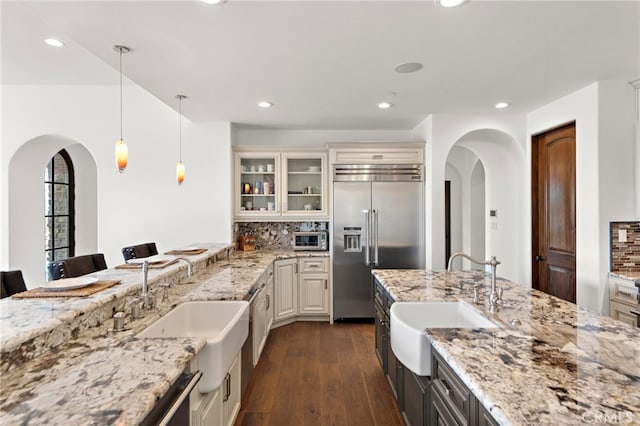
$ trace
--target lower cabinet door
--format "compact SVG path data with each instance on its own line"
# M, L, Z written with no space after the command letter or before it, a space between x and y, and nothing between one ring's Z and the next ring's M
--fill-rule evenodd
M192 426L213 426L222 424L222 395L221 397L222 390L219 389L209 394L204 398L201 401L197 408L192 411Z
M382 351L384 351L384 336L386 328L385 326L383 310L378 303L375 303L375 352L380 364L384 372L386 367L386 353Z
M431 390L430 422L428 423L435 426L457 426L458 424L452 414L451 414L443 400L437 391L436 392L432 385Z
M241 355L239 354L234 361L229 371L227 380L223 382L221 391L223 398L222 404L223 418L223 425L228 426L233 426L238 413L240 409L241 397L241 385L240 381L241 377L241 364L240 359Z
M299 299L298 304L299 314L328 314L328 276L325 274L299 274L299 287L298 291Z
M403 416L408 426L420 426L428 424L429 415L429 394L430 390L428 377L419 377L405 367L403 367L403 378L402 382L403 390Z

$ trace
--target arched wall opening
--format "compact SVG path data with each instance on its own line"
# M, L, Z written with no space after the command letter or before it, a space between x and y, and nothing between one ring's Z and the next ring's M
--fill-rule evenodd
M470 150L461 146L454 146L448 155L445 171L445 180L450 181L450 195L451 253L462 251L477 260L485 260L485 179L484 168L479 158ZM481 265L473 264L464 258L456 258L453 264L454 269L483 269Z
M21 269L28 288L35 287L45 281L44 270L44 190L43 179L45 166L55 154L62 149L66 149L73 163L75 172L75 195L76 199L75 214L75 255L90 253L97 251L97 165L91 153L79 142L61 135L41 135L26 142L17 150L10 161L8 181L9 191L9 264L11 269Z
M479 129L470 131L459 138L450 149L447 159L448 167L456 167L464 182L461 189L463 198L461 214L462 218L461 245L464 251L481 261L495 255L502 263L498 270L498 275L523 282L528 282L527 276L529 268L525 261L526 246L522 220L522 207L524 199L528 195L523 193L525 157L522 147L512 136L495 129ZM467 263L461 263L466 268L473 266ZM495 212L495 216L489 216L490 211Z

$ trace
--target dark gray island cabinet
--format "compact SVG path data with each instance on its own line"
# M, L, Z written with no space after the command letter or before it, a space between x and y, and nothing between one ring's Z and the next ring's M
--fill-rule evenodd
M433 377L418 376L403 365L394 355L390 341L390 307L396 300L374 279L375 337L375 348L376 354L406 424L411 426L428 425L472 425L489 426L498 424L489 413L462 382L452 369L436 351L432 350Z

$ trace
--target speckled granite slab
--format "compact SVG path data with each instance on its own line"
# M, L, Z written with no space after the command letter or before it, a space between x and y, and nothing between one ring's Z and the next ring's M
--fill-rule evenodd
M5 298L0 301L0 371L5 372L18 366L25 361L41 355L88 329L99 325L111 318L114 312L124 310L127 302L138 293L141 286L141 273L137 271L118 270L113 268L88 275L101 280L121 280L120 284L86 298L44 299L23 299ZM204 254L189 257L196 271L204 269L222 255L226 256L231 246L227 244L215 243L196 243L195 246L209 249ZM151 286L178 282L186 277L186 266L184 262L180 262L164 269L149 271L148 281Z
M535 290L499 278L498 285L503 286L505 303L498 313L490 314L486 308L490 279L484 272L471 271L441 272L414 270L375 270L374 275L398 302L415 301L449 301L462 300L472 303L471 286L475 283L484 283L485 296L477 307L485 316L499 325L499 329L430 329L424 330L434 347L451 366L489 412L500 424L556 424L560 425L607 424L640 424L640 330Z
M168 279L155 275L155 283L173 283L167 290L167 298L163 299L163 291L158 295L159 307L144 313L144 317L136 320L126 319L124 332L112 333L110 318L69 336L62 336L55 346L42 345L40 354L23 360L20 365L2 373L0 400L0 425L49 425L53 424L136 425L140 423L170 386L189 365L204 344L204 339L136 339L135 335L185 300L223 300L244 299L255 282L275 259L306 256L328 256L328 252L312 253L286 251L237 253L228 258L221 251L216 256L202 258L199 270L187 279L185 274ZM28 332L34 334L74 317L83 317L93 305L82 304L63 306L49 303L42 304L39 319L21 331L16 323L14 335L23 336ZM131 296L139 290L138 273L118 270L117 274L124 280L130 279ZM110 305L96 295L90 297L98 310ZM156 273L170 273L165 269ZM109 275L115 271L103 272Z

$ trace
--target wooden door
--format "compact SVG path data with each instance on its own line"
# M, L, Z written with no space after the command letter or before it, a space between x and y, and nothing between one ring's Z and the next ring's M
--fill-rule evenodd
M576 242L575 231L576 227L575 164L575 122L533 137L532 144L532 219L533 288L537 289L574 303L576 299Z

